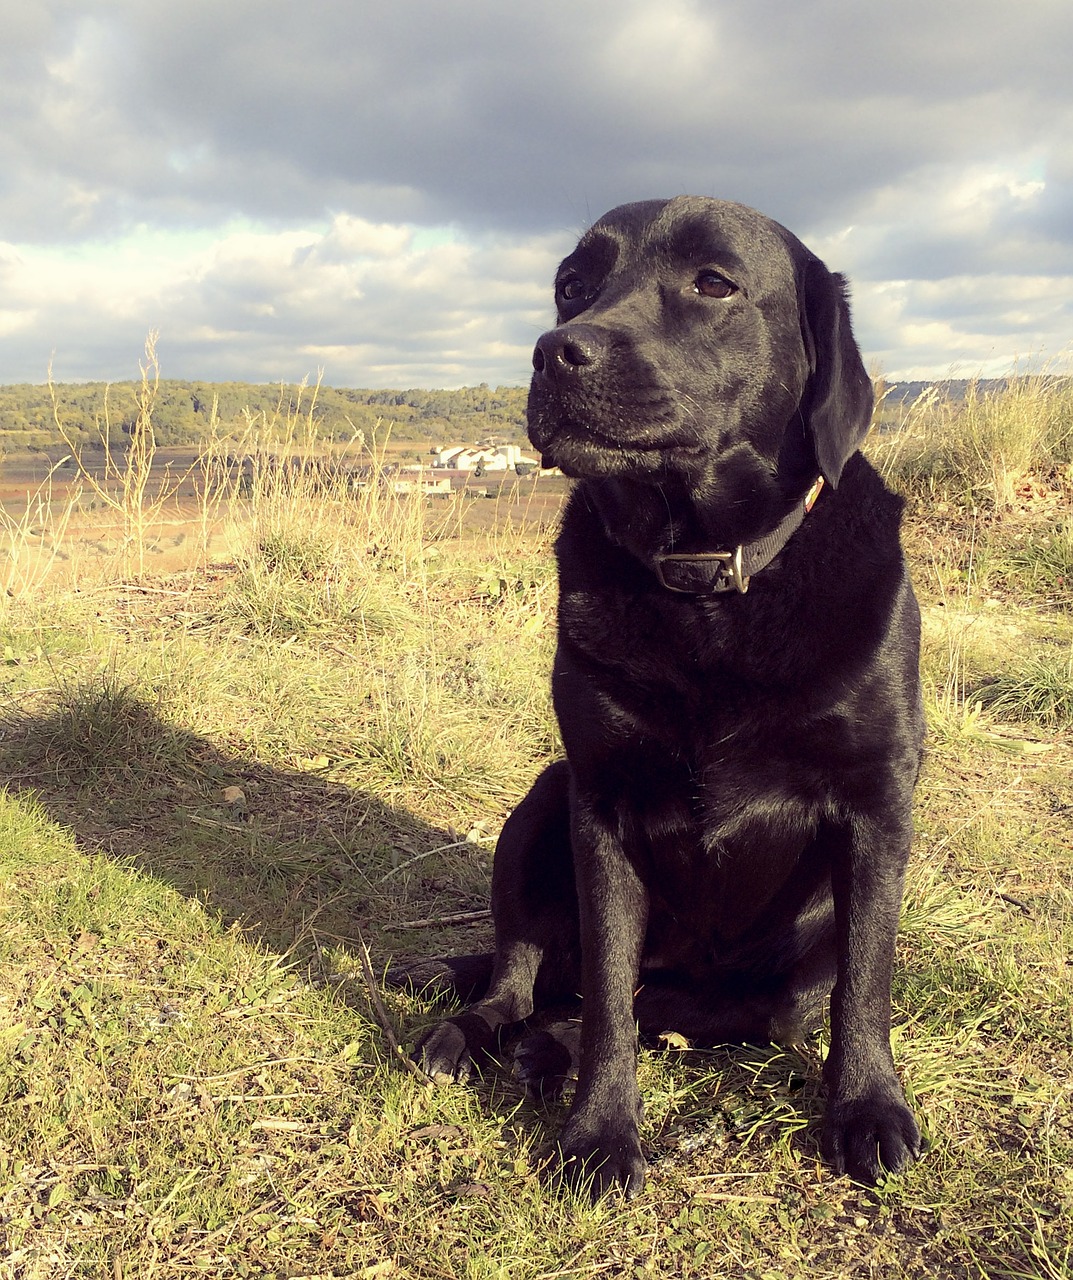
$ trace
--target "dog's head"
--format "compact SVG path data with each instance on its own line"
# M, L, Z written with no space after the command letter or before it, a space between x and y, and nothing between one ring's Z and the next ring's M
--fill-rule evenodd
M782 226L743 205L706 198L679 197L620 206L598 220L559 267L554 288L559 323L536 343L528 410L530 436L546 462L574 476L662 480L670 474L738 501L759 479L783 491L809 483L819 472L832 486L869 429L873 391L851 331L844 282Z

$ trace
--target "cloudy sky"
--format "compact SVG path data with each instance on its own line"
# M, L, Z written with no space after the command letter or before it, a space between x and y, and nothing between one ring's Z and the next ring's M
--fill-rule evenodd
M1066 0L567 0L0 0L0 382L44 381L51 358L58 381L133 377L147 330L156 328L164 377L281 382L318 374L334 385L406 387L525 382L533 342L550 321L550 277L578 233L611 205L684 192L743 200L783 222L852 281L856 327L869 364L895 379L991 374L1041 361L1068 365L1073 334L1073 5Z

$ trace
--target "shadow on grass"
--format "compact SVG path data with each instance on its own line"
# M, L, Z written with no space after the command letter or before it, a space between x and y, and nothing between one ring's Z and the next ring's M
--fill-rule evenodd
M368 1012L369 998L356 961L364 940L379 970L389 961L491 949L490 921L468 928L443 917L481 911L486 907L491 856L377 797L308 773L251 762L161 718L152 707L124 687L104 685L43 714L7 718L0 741L0 768L9 790L30 793L87 853L107 856L171 884L276 953L291 956ZM820 1111L818 1068L794 1051L770 1048L726 1049L690 1055L656 1053L648 1061L649 1158L671 1170L704 1146L757 1141L786 1142L808 1156L816 1154L815 1123ZM512 1112L523 1129L555 1130L566 1114L562 1101L529 1104L507 1069L491 1067L474 1085L486 1113ZM385 997L404 1043L443 1011L397 992ZM413 920L442 922L413 927Z
M488 925L462 929L454 922L408 929L407 924L486 908L490 855L374 796L329 780L317 773L276 767L229 754L202 737L163 720L149 704L124 687L104 682L95 689L78 691L44 714L8 716L0 736L0 772L10 790L32 793L55 821L70 830L86 852L107 855L171 884L277 952L320 961L332 947L352 949L365 939L377 964L392 956L430 955L491 942Z

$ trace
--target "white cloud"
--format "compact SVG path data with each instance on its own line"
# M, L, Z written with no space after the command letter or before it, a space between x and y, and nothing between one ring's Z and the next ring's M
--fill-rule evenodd
M854 291L855 329L872 362L891 379L900 380L947 376L1002 375L1014 367L1067 367L1073 347L1073 277L993 276L957 276L941 280L899 281L863 285ZM945 363L939 364L935 352L942 352Z
M743 200L778 218L854 281L862 340L891 368L945 370L952 361L1010 359L1068 336L1070 315L1061 295L1073 273L1073 93L1068 72L1073 10L1066 0L904 0L895 20L881 0L621 0L547 0L539 6L506 6L495 0L320 0L311 8L280 0L189 0L178 6L135 0L38 0L8 7L0 56L0 226L10 243L1 325L0 378L41 377L52 348L75 376L113 376L129 367L148 324L161 328L161 351L175 375L291 378L322 357L333 381L395 382L524 380L529 346L551 312L547 286L555 257L592 218L622 201L691 191Z
M532 344L551 318L547 282L565 246L560 239L419 237L411 227L372 223L340 214L327 227L279 230L233 227L218 238L157 235L138 243L122 240L84 250L0 247L0 271L9 305L0 315L0 329L22 362L9 379L42 381L54 350L57 379L127 377L148 329L160 331L159 348L167 376L298 380L323 368L328 383L375 386L404 383L521 382L527 377ZM103 368L96 339L105 330L113 335L113 354ZM226 372L236 362L241 373Z

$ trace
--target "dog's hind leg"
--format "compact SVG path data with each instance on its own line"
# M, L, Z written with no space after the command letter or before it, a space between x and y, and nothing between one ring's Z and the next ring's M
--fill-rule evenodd
M390 986L406 990L425 999L439 1003L451 1001L468 1004L482 998L488 992L493 970L493 954L485 953L453 957L438 957L393 965L387 972L386 981Z
M671 982L645 981L634 998L634 1015L642 1042L657 1047L674 1033L705 1049L721 1044L796 1044L822 1020L823 1003L832 983L825 972L814 973L804 967L780 982L769 978L758 990L754 978L727 979L728 992L722 998L705 989L694 989ZM556 1100L577 1077L583 1009L579 1003L570 1016L563 1010L535 1027L528 1027L515 1046L513 1071L531 1097L547 1102Z
M580 1016L569 1018L557 1017L539 1026L527 1028L515 1047L513 1069L514 1077L524 1085L530 1097L545 1102L556 1101L577 1077L580 1052L581 1023Z
M436 1082L464 1080L498 1049L501 1032L530 1016L536 1008L574 995L579 987L580 953L578 912L570 838L568 765L562 760L547 768L505 823L496 850L492 882L492 912L495 925L495 951L486 995L461 1014L445 1019L421 1039L413 1052L416 1063Z
M655 1045L670 1034L678 1034L699 1047L738 1044L791 1044L801 1042L821 1019L825 989L821 987L806 991L795 988L790 981L773 985L771 990L749 990L749 978L743 978L741 991L722 999L671 985L646 984L635 998L635 1012L641 1040Z
M824 999L830 984L821 978L812 988L802 988L789 980L766 992L736 993L723 999L668 982L645 982L635 996L634 1013L641 1041L657 1048L672 1035L681 1036L699 1047L742 1044L798 1044L821 1019ZM514 1073L532 1098L552 1102L577 1078L583 1010L580 1004L572 1016L559 1015L525 1031L514 1049ZM751 979L742 978L741 988L748 988Z

